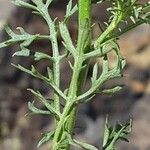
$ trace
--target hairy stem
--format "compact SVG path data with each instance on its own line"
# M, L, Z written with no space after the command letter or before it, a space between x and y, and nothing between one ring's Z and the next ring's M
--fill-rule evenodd
M56 130L53 141L52 150L56 150L58 148L58 144L66 135L63 133L61 133L63 127L65 122L63 120L69 116L70 117L66 120L66 124L68 124L67 132L71 135L73 134L75 119L77 107L75 104L75 102L79 93L80 93L83 82L82 80L84 80L86 77L86 70L83 72L83 66L84 64L83 59L82 57L85 52L88 51L91 45L91 0L79 0L79 24L78 38L77 49L77 56L78 57L74 58L74 63L73 72L70 84L68 95L68 100L63 112L62 116L56 128ZM65 147L65 150L68 150L70 147L69 143L67 143ZM81 71L82 73L82 79L79 77L81 77Z

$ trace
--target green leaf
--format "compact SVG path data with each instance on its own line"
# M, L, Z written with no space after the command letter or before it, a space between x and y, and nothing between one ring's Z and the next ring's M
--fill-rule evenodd
M96 49L93 48L93 51L89 52L85 54L84 55L85 59L89 59L93 57L93 58L97 57L101 57L104 56L115 48L116 48L116 44L112 39L110 40L109 40L104 43L100 45L100 48Z
M54 133L56 132L52 131L50 132L44 133L42 138L38 143L37 147L39 148L40 147L44 144L48 142L53 139Z
M40 114L45 115L49 115L52 114L48 111L43 110L39 109L34 106L34 100L31 104L31 102L28 102L28 107L30 111L34 114Z
M75 5L72 9L72 0L70 0L67 6L66 11L66 16L64 17L68 18L74 14L78 9L77 5Z
M44 6L43 0L32 0L33 3L40 9L42 9Z
M73 66L71 62L69 60L68 62L71 69L72 70L73 70Z
M4 42L0 43L0 48L3 48L8 46L9 45L5 43L7 42Z
M40 100L41 100L41 101L50 112L52 114L58 119L60 119L60 113L55 110L55 109L47 99L45 99L39 91L36 92L32 89L28 89L32 94Z
M51 4L53 0L46 0L46 7L48 8L50 4Z
M33 75L31 70L27 69L22 66L18 64L19 65L12 64L11 65L20 70L29 74Z
M106 89L102 91L103 94L110 95L114 94L120 91L121 89L122 91L122 87L121 86L117 86L115 87L110 89Z
M130 16L131 21L135 24L136 22L134 17L132 16Z
M97 80L98 72L98 63L96 63L93 68L93 71L92 78L91 78L93 85L96 80Z
M115 145L118 140L120 140L127 141L128 143L128 139L125 137L131 132L132 126L132 120L129 120L125 125L119 124L121 123L116 124L116 126L112 127L108 127L108 120L105 124L105 130L104 137L103 148L101 149L106 150L110 150L115 149Z
M55 61L53 60L55 59L50 56L44 53L40 52L33 52L26 48L24 48L20 51L18 51L13 54L13 56L18 56L29 57L29 56L34 58L34 60L38 61L42 59L49 59L53 61Z
M13 55L14 56L25 56L23 57L27 56L25 57L30 56L32 55L30 53L32 52L28 49L23 49L23 50L15 52Z
M71 143L70 144L74 146L76 146L82 148L86 150L99 150L97 148L92 145L78 141L74 139L73 139Z
M45 59L49 59L53 61L55 61L53 60L55 59L50 56L44 53L40 52L36 52L34 55L35 58L34 59L38 61L38 60Z
M5 29L6 33L11 37L14 38L16 35L10 28L7 24L4 29Z
M3 41L5 42L0 43L0 48L6 47L12 44L14 44L18 42L22 42L20 45L21 49L28 47L39 35L38 34L36 35L31 35L26 32L25 32L23 28L19 27L16 29L19 29L21 34L16 34L11 30L9 26L8 27L6 24L5 29L7 33L11 38L9 40Z
M74 57L76 54L76 50L73 44L72 40L70 36L70 34L68 30L66 25L64 23L60 23L59 26L61 36L64 41L64 45L68 51L72 54L73 54Z
M104 131L103 145L104 147L106 145L109 138L110 130L109 132L108 123L108 116L106 116L105 124Z
M53 71L48 67L47 66L48 77L52 82L53 79Z
M64 129L63 134L63 135L61 139L58 143L57 148L54 149L57 149L66 150L69 143L69 137L68 139L69 136L68 131L67 133Z
M36 10L36 7L35 6L23 1L24 0L12 0L12 4L13 3L18 6L32 9Z
M71 115L70 115L66 116L66 118L64 120L64 127L63 125L64 131L68 132L70 127L70 124L68 123L70 119Z
M13 66L18 69L31 75L45 81L46 82L48 82L48 78L44 76L36 70L34 66L32 64L31 69L32 70L27 69L24 67L18 64L19 65L11 64Z

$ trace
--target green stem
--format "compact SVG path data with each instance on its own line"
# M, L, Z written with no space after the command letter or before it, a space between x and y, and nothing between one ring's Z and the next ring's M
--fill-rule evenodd
M96 49L99 48L102 43L105 42L106 38L108 38L118 26L122 19L123 19L124 15L121 11L118 11L114 14L114 17L112 21L105 31L101 34L97 40L95 41L94 46ZM121 10L121 6L119 1L117 1L116 4L119 10L120 9Z
M69 117L66 121L68 126L67 131L69 135L70 133L71 137L73 133L74 124L76 116L76 113L77 107L75 104L75 102L80 92L81 94L81 88L83 83L82 79L83 81L86 77L86 71L82 72L83 70L83 66L85 62L83 62L83 54L90 50L91 44L91 0L79 0L78 5L79 3L79 25L78 29L79 29L78 33L77 52L77 56L78 57L74 58L74 63L73 72L69 89L68 96L68 100L63 111L62 117L61 118L57 125L56 130L53 141L53 144L51 150L57 150L58 146L58 144L61 140L62 139L66 137L65 132L61 132L63 131L64 123L65 118ZM69 150L70 146L69 143L66 143L65 148L65 150ZM82 73L83 80L81 77L81 71Z
M78 33L77 50L79 54L84 53L85 53L90 50L91 42L91 0L79 0L78 4L79 10L78 23L79 21L78 30L79 28Z
M105 40L114 30L118 25L120 22L122 18L120 15L119 18L117 14L113 19L111 23L107 28L100 36L95 42L94 45L95 48L99 48L100 46Z

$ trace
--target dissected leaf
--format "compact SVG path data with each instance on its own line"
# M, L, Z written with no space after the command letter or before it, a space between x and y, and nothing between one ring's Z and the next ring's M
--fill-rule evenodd
M24 48L28 47L38 36L38 33L37 35L33 35L29 34L23 30L24 29L19 27L18 29L20 30L20 34L17 34L12 31L9 26L5 26L5 29L7 33L11 38L10 39L5 41L1 43L0 44L0 48L6 47L12 44L14 44L18 42L21 42L20 46L22 50L22 48Z
M53 139L54 133L56 132L52 131L50 132L44 133L41 140L39 141L37 146L38 148L42 146L44 144L48 142Z
M61 36L64 41L64 45L69 52L75 56L76 54L76 50L74 46L71 38L67 27L64 23L60 23L59 26Z
M23 50L15 52L13 55L14 56L27 56L25 57L30 56L32 55L30 53L32 52L28 49L23 49Z
M122 91L122 87L121 86L117 86L115 87L110 89L106 89L102 91L103 94L110 95L114 94L120 91L121 89Z
M104 131L103 145L104 147L106 145L109 138L110 132L110 131L108 127L108 116L106 116L105 124Z
M28 89L30 92L40 100L41 100L41 101L50 112L52 114L58 119L60 118L60 116L59 112L57 112L53 106L52 104L51 106L51 104L47 99L43 97L41 93L38 91L36 92L32 89Z
M66 16L64 17L68 18L74 14L78 9L77 5L76 4L73 8L72 5L72 0L70 0L67 6L66 11Z
M34 102L30 103L32 102L28 102L28 107L30 111L34 114L40 114L45 115L49 115L52 114L48 111L43 110L39 109L34 106Z
M91 79L93 84L95 83L93 82L97 80L98 72L98 63L96 63L93 68L93 74Z
M29 74L33 75L31 70L27 69L24 67L18 64L19 65L12 64L11 65L20 70Z
M36 10L36 7L35 6L28 3L22 0L12 0L13 3L18 6L28 8L32 8L30 9Z
M125 137L131 132L132 126L132 120L130 120L124 125L123 125L119 123L117 124L113 127L109 127L108 124L108 120L105 124L105 133L104 135L103 148L101 149L106 150L110 150L115 149L115 145L118 140L120 140L127 141L128 143L128 139Z
M33 52L26 48L24 48L20 51L18 51L13 54L13 56L17 56L30 57L28 56L35 58L33 59L37 61L43 59L48 59L53 60L55 59L50 56L44 53L40 52Z
M73 138L72 142L70 142L71 145L76 146L82 148L86 150L99 150L97 148L92 145L78 141L74 139Z

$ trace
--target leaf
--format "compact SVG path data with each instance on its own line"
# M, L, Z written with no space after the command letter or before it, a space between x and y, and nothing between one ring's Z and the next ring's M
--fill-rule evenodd
M19 65L11 64L13 66L18 69L31 75L35 77L45 81L46 83L48 80L48 78L44 76L36 70L34 66L32 64L31 69L32 70L27 69L24 67L18 64Z
M42 59L49 59L53 61L55 61L53 60L55 59L50 56L44 53L40 52L33 52L26 48L24 48L20 51L18 51L13 54L13 56L18 56L29 57L29 56L34 58L34 60L38 61Z
M53 59L53 58L48 55L41 52L37 52L34 54L35 60L48 59L54 60Z
M39 148L40 147L44 144L50 141L50 139L51 141L53 137L55 132L54 131L50 131L52 132L44 133L42 138L38 143L37 147Z
M134 17L132 16L130 16L131 21L135 24L136 22Z
M5 43L7 42L4 42L0 43L0 48L3 48L8 46L9 45Z
M72 146L77 146L86 150L99 150L97 148L92 145L85 143L77 141L78 140L73 139L71 143L70 144L74 145Z
M22 66L18 64L19 65L12 64L11 65L20 70L29 74L33 75L31 71L32 70L27 69Z
M70 36L70 34L68 30L66 25L64 23L60 23L59 26L61 36L64 41L64 45L69 52L75 56L76 54L76 50L73 44L72 40Z
M78 9L77 5L75 5L72 9L72 0L70 0L67 6L66 11L66 16L64 17L68 18L74 14Z
M67 145L69 144L68 133L65 131L63 131L63 138L59 141L58 145L58 149L65 150L67 149Z
M20 34L16 34L11 30L9 26L8 27L6 24L5 29L7 33L11 38L1 43L0 44L0 48L6 47L12 44L19 42L21 42L20 46L21 48L22 49L27 47L38 37L38 33L37 35L33 35L29 34L26 32L25 32L23 28L20 27L16 28L20 30Z
M14 38L16 35L10 28L7 24L5 27L6 34L7 33L10 37Z
M122 91L122 87L121 86L117 86L115 87L110 89L106 89L102 91L102 93L107 95L111 95L120 91L121 89Z
M53 71L48 67L47 66L48 78L51 80L53 80Z
M47 99L45 99L39 91L36 92L32 89L28 89L32 94L40 100L41 100L41 101L50 112L52 114L58 119L60 119L60 116L59 111L58 113L52 105L51 105Z
M69 16L70 12L72 8L72 0L70 0L67 6L66 11L66 16Z
M131 119L124 125L123 125L119 123L115 124L117 125L113 127L111 126L112 127L108 127L108 120L105 124L105 130L104 137L103 148L101 149L105 150L108 150L115 149L115 145L118 140L120 140L127 141L128 143L128 139L125 137L131 132L132 126L132 121Z
M29 49L23 49L23 50L15 52L13 55L14 56L31 56L30 51Z
M95 63L94 67L93 68L93 72L91 80L92 80L92 84L95 84L93 83L97 80L98 72L98 63Z
M51 4L53 0L46 0L46 7L48 8L50 4Z
M33 3L40 9L42 9L44 6L43 0L32 0Z
M110 130L109 132L108 123L108 116L106 116L105 124L104 131L103 145L104 147L106 145L109 138Z
M64 120L64 127L63 125L64 131L68 132L70 127L70 124L68 122L70 119L71 115L70 115L66 116L66 118Z
M36 10L36 7L35 6L23 1L24 0L12 0L12 4L13 3L18 6L22 7L29 8Z
M34 100L31 104L31 102L28 102L28 107L30 111L34 114L40 114L45 115L49 115L52 114L48 111L43 110L39 109L34 106Z

